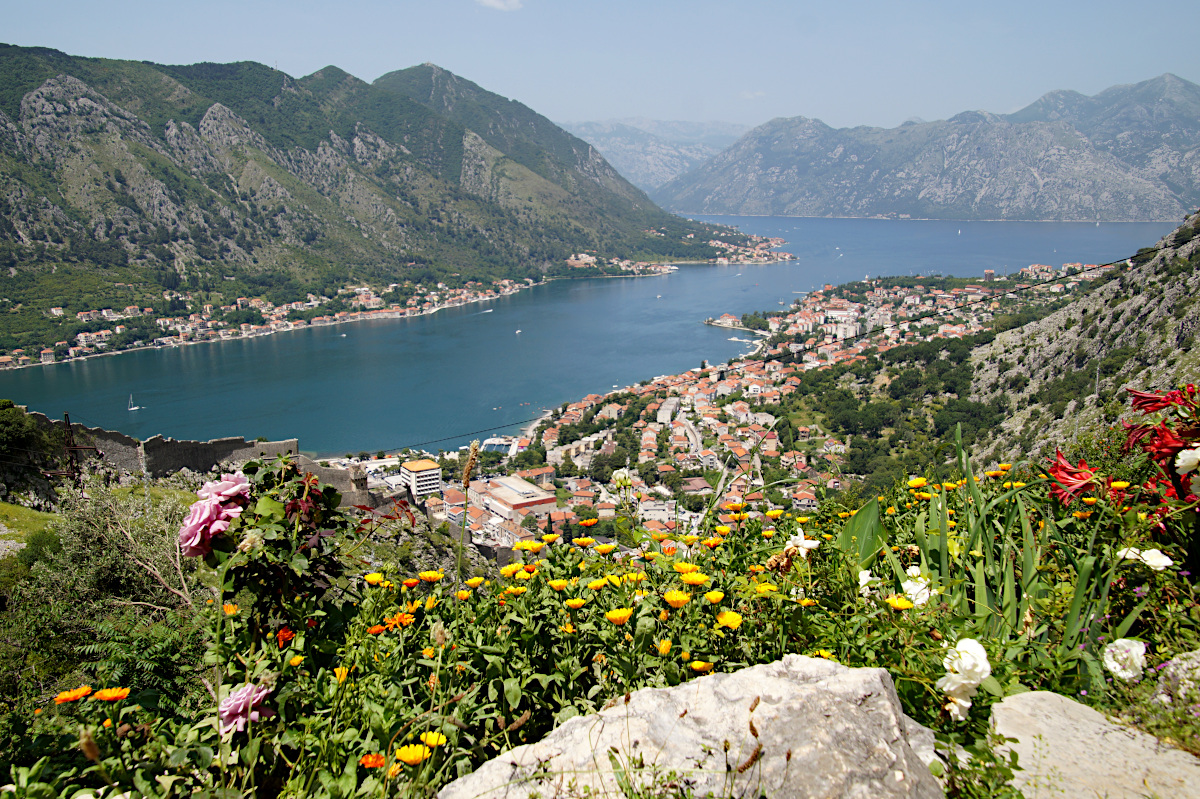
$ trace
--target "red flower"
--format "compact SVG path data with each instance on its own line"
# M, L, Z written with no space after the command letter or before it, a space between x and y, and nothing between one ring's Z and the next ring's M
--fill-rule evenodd
M1126 421L1122 420L1122 424L1127 432L1127 438L1122 450L1123 453L1129 453L1136 447L1141 447L1144 439L1153 433L1155 427L1148 425L1134 425Z
M311 618L306 621L306 626L310 629L317 627L318 622L315 618Z
M1146 414L1157 412L1178 403L1171 395L1180 392L1172 392L1166 395L1155 392L1150 392L1127 389L1130 396L1131 408Z
M277 639L279 648L284 648L295 637L295 633L285 626L277 632Z
M377 624L372 626L367 630L369 634L375 635L379 634L383 632L387 629L384 625Z
M1087 464L1085 460L1080 460L1077 467L1070 464L1060 450L1056 450L1056 457L1048 471L1057 484L1050 491L1063 505L1067 504L1094 484L1098 483L1097 475Z
M366 754L360 758L359 763L366 768L381 768L385 763L385 759L382 754L374 753L372 754Z
M1142 448L1155 460L1160 462L1168 462L1174 460L1175 456L1186 446L1186 442L1164 423L1153 428L1153 438L1148 442L1142 443Z

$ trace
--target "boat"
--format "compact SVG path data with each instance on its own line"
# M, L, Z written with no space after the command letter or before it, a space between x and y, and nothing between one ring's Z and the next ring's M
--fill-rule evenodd
M516 334L520 334L522 332L521 329L517 329L515 332Z
M132 393L129 397L128 407L128 411L134 411L138 410L142 407L133 403Z

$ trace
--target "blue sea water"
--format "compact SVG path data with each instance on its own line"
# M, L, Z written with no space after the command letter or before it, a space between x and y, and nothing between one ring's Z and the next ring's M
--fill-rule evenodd
M67 411L75 422L118 430L143 439L158 434L181 439L207 439L224 436L299 438L302 450L325 455L404 448L454 449L476 438L517 429L543 409L646 379L741 355L748 345L730 340L730 331L702 325L704 318L778 308L817 286L884 275L933 274L980 277L987 268L1001 275L1034 263L1101 263L1126 257L1172 230L1172 223L1017 223L706 216L703 220L735 225L747 232L783 238L796 260L766 265L685 265L669 276L557 281L483 304L465 306L414 319L368 321L283 333L268 337L135 352L0 373L0 395L59 419ZM141 409L128 411L129 395Z

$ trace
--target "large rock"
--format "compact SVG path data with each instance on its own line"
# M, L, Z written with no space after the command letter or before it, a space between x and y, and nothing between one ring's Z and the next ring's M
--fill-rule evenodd
M1052 692L1030 692L1009 696L992 708L992 725L996 732L1017 741L1009 746L1019 754L1019 770L1013 782L1030 799L1043 796L1102 797L1120 799L1200 797L1200 760L1183 751L1164 745L1150 735L1112 723L1096 710Z
M933 733L904 716L890 676L883 669L853 669L820 659L789 655L784 660L728 674L709 675L670 689L641 689L604 712L570 719L538 743L518 747L486 763L475 772L444 787L439 799L581 795L623 795L613 763L618 763L634 787L672 782L692 795L794 797L937 797L943 794L926 763L933 758Z

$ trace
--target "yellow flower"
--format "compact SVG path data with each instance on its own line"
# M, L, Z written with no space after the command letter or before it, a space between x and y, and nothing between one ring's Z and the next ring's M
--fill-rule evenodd
M999 464L999 469L1002 471L1008 471L1012 469L1012 464L1006 463Z
M1020 481L1016 481L1014 482L1013 483L1013 487L1018 489L1026 486L1026 483Z
M831 540L835 537L831 534L823 534L822 537L826 540Z
M767 511L765 515L769 518L773 520L780 518L783 514L785 510L779 509L773 509Z
M690 546L698 541L700 537L696 535L689 534L682 537L683 544Z
M568 586L568 581L564 579L552 579L547 583L554 591L561 592Z
M444 576L441 571L434 571L424 571L419 573L418 576L423 582L434 583L440 581Z
M423 744L410 744L398 748L396 752L396 758L407 765L412 766L417 765L432 755L432 753L429 747Z
M947 522L949 530L950 529L954 529L956 526L956 522L952 520Z
M690 652L686 650L680 653L680 659L685 662L690 660L691 656Z
M982 557L983 553L981 551L977 550L970 550L968 554L969 554L975 557Z
M590 537L581 537L574 539L573 544L584 549L595 543L595 539Z
M659 619L662 622L666 622L669 618L669 613L666 609L660 610Z
M819 603L815 600L810 598L804 598L797 600L797 603L803 607L809 607L817 605Z
M928 501L932 499L932 495L928 492L919 492L916 494L917 498Z
M1004 474L1001 470L989 470L984 473L986 477L993 478L998 478Z
M606 555L614 551L617 547L615 544L610 543L606 544L603 544L596 547L595 550L598 554L602 555Z
M335 667L334 673L338 683L341 684L345 682L349 672L348 668L342 667Z
M765 567L759 564L753 564L748 567L748 571L751 573L757 574L761 573L765 571Z
M682 562L677 562L673 564L673 569L680 574L686 574L697 571L699 570L699 566L690 563Z
M523 594L529 589L525 586L507 586L504 591L504 593L516 596Z
M719 604L724 598L724 593L719 590L711 590L704 595L707 600L712 604Z
M714 537L712 538L704 539L701 544L711 549L715 549L715 548L723 543L721 538Z
M542 540L547 544L551 544L557 541L562 535L555 533L550 533L542 536Z
M401 763L395 763L387 770L387 777L390 779L395 779L401 772Z
M687 585L696 586L701 585L709 580L708 576L699 572L690 572L685 574L681 575L681 581Z
M419 737L419 740L428 747L435 747L447 743L447 738L442 732L430 731L422 733Z
M708 673L713 667L713 663L697 660L690 662L689 666L692 670L701 673Z
M239 606L236 604L230 603L226 603L222 605L223 612L228 616L236 615L239 610Z
M828 659L833 659L834 655L831 651L824 649L819 649L813 654L817 657Z
M376 572L365 575L364 579L369 585L376 586L380 585L384 581L384 577L382 573Z
M731 610L724 610L717 614L716 619L717 623L717 627L727 627L735 631L741 625L743 616Z
M604 577L612 586L619 587L621 584L621 579L616 575L609 574Z
M499 569L501 576L505 578L511 578L515 574L523 569L523 563L511 563Z
M1072 516L1078 519L1087 519L1092 515L1092 511L1076 511L1072 513Z
M615 608L605 613L605 618L615 625L620 626L625 624L633 614L632 608Z
M573 634L576 632L576 628L569 621L567 624L563 625L559 628L563 633L568 634Z
M664 593L664 601L674 609L679 609L688 603L691 598L691 594L683 591L676 590L672 590Z
M1127 489L1130 485L1130 483L1126 481L1114 481L1110 484L1112 489L1121 490Z
M762 537L768 539L772 538L775 534L775 530L769 528L761 532Z
M299 655L294 655L289 661L289 666L296 667L300 665L303 661L303 656Z
M895 515L897 512L897 508L894 506L889 506L885 511L887 515Z
M1094 497L1082 497L1082 502L1086 505L1090 506L1095 505L1098 501L1098 499Z
M536 570L532 573L527 570L522 570L517 572L514 576L515 579L520 580L530 580L536 574Z
M566 600L564 604L569 608L573 610L579 610L586 602L586 600L581 598L573 598Z
M925 487L927 484L927 480L923 477L919 477L909 480L907 483L908 486L913 489L917 489Z
M622 582L636 584L646 580L648 575L644 572L631 572L623 575L622 578Z
M456 592L456 598L461 601L464 601L469 598L471 594L470 591L463 589Z
M905 610L913 608L914 604L906 597L899 595L895 595L886 597L884 601L895 610Z
M942 486L943 490L947 490L948 491L957 488L957 483L943 483Z
M778 591L778 587L769 583L764 583L756 586L755 589L758 594L763 595Z
M746 503L742 502L730 502L725 505L725 509L736 512L742 510L746 507Z
M719 525L714 528L717 534L723 536L727 535L731 532L731 528L726 525Z
M672 643L671 639L663 639L657 643L656 648L659 655L664 657L668 655L672 647Z
M810 518L806 516L797 517L796 521L801 524L807 524Z
M484 582L484 578L479 576L468 579L466 582L467 586L473 589L478 588Z
M848 512L840 512L837 514L839 518L843 519L848 518L851 514Z
M667 533L656 532L652 533L650 537L656 542L660 543L670 537Z
M432 647L427 647L422 650L422 655L426 658L430 658L434 657L435 651Z
M424 609L427 611L432 610L436 606L438 602L437 597L430 595L426 600L424 604Z
M590 581L586 587L594 591L598 591L604 588L608 585L607 579L603 577Z

